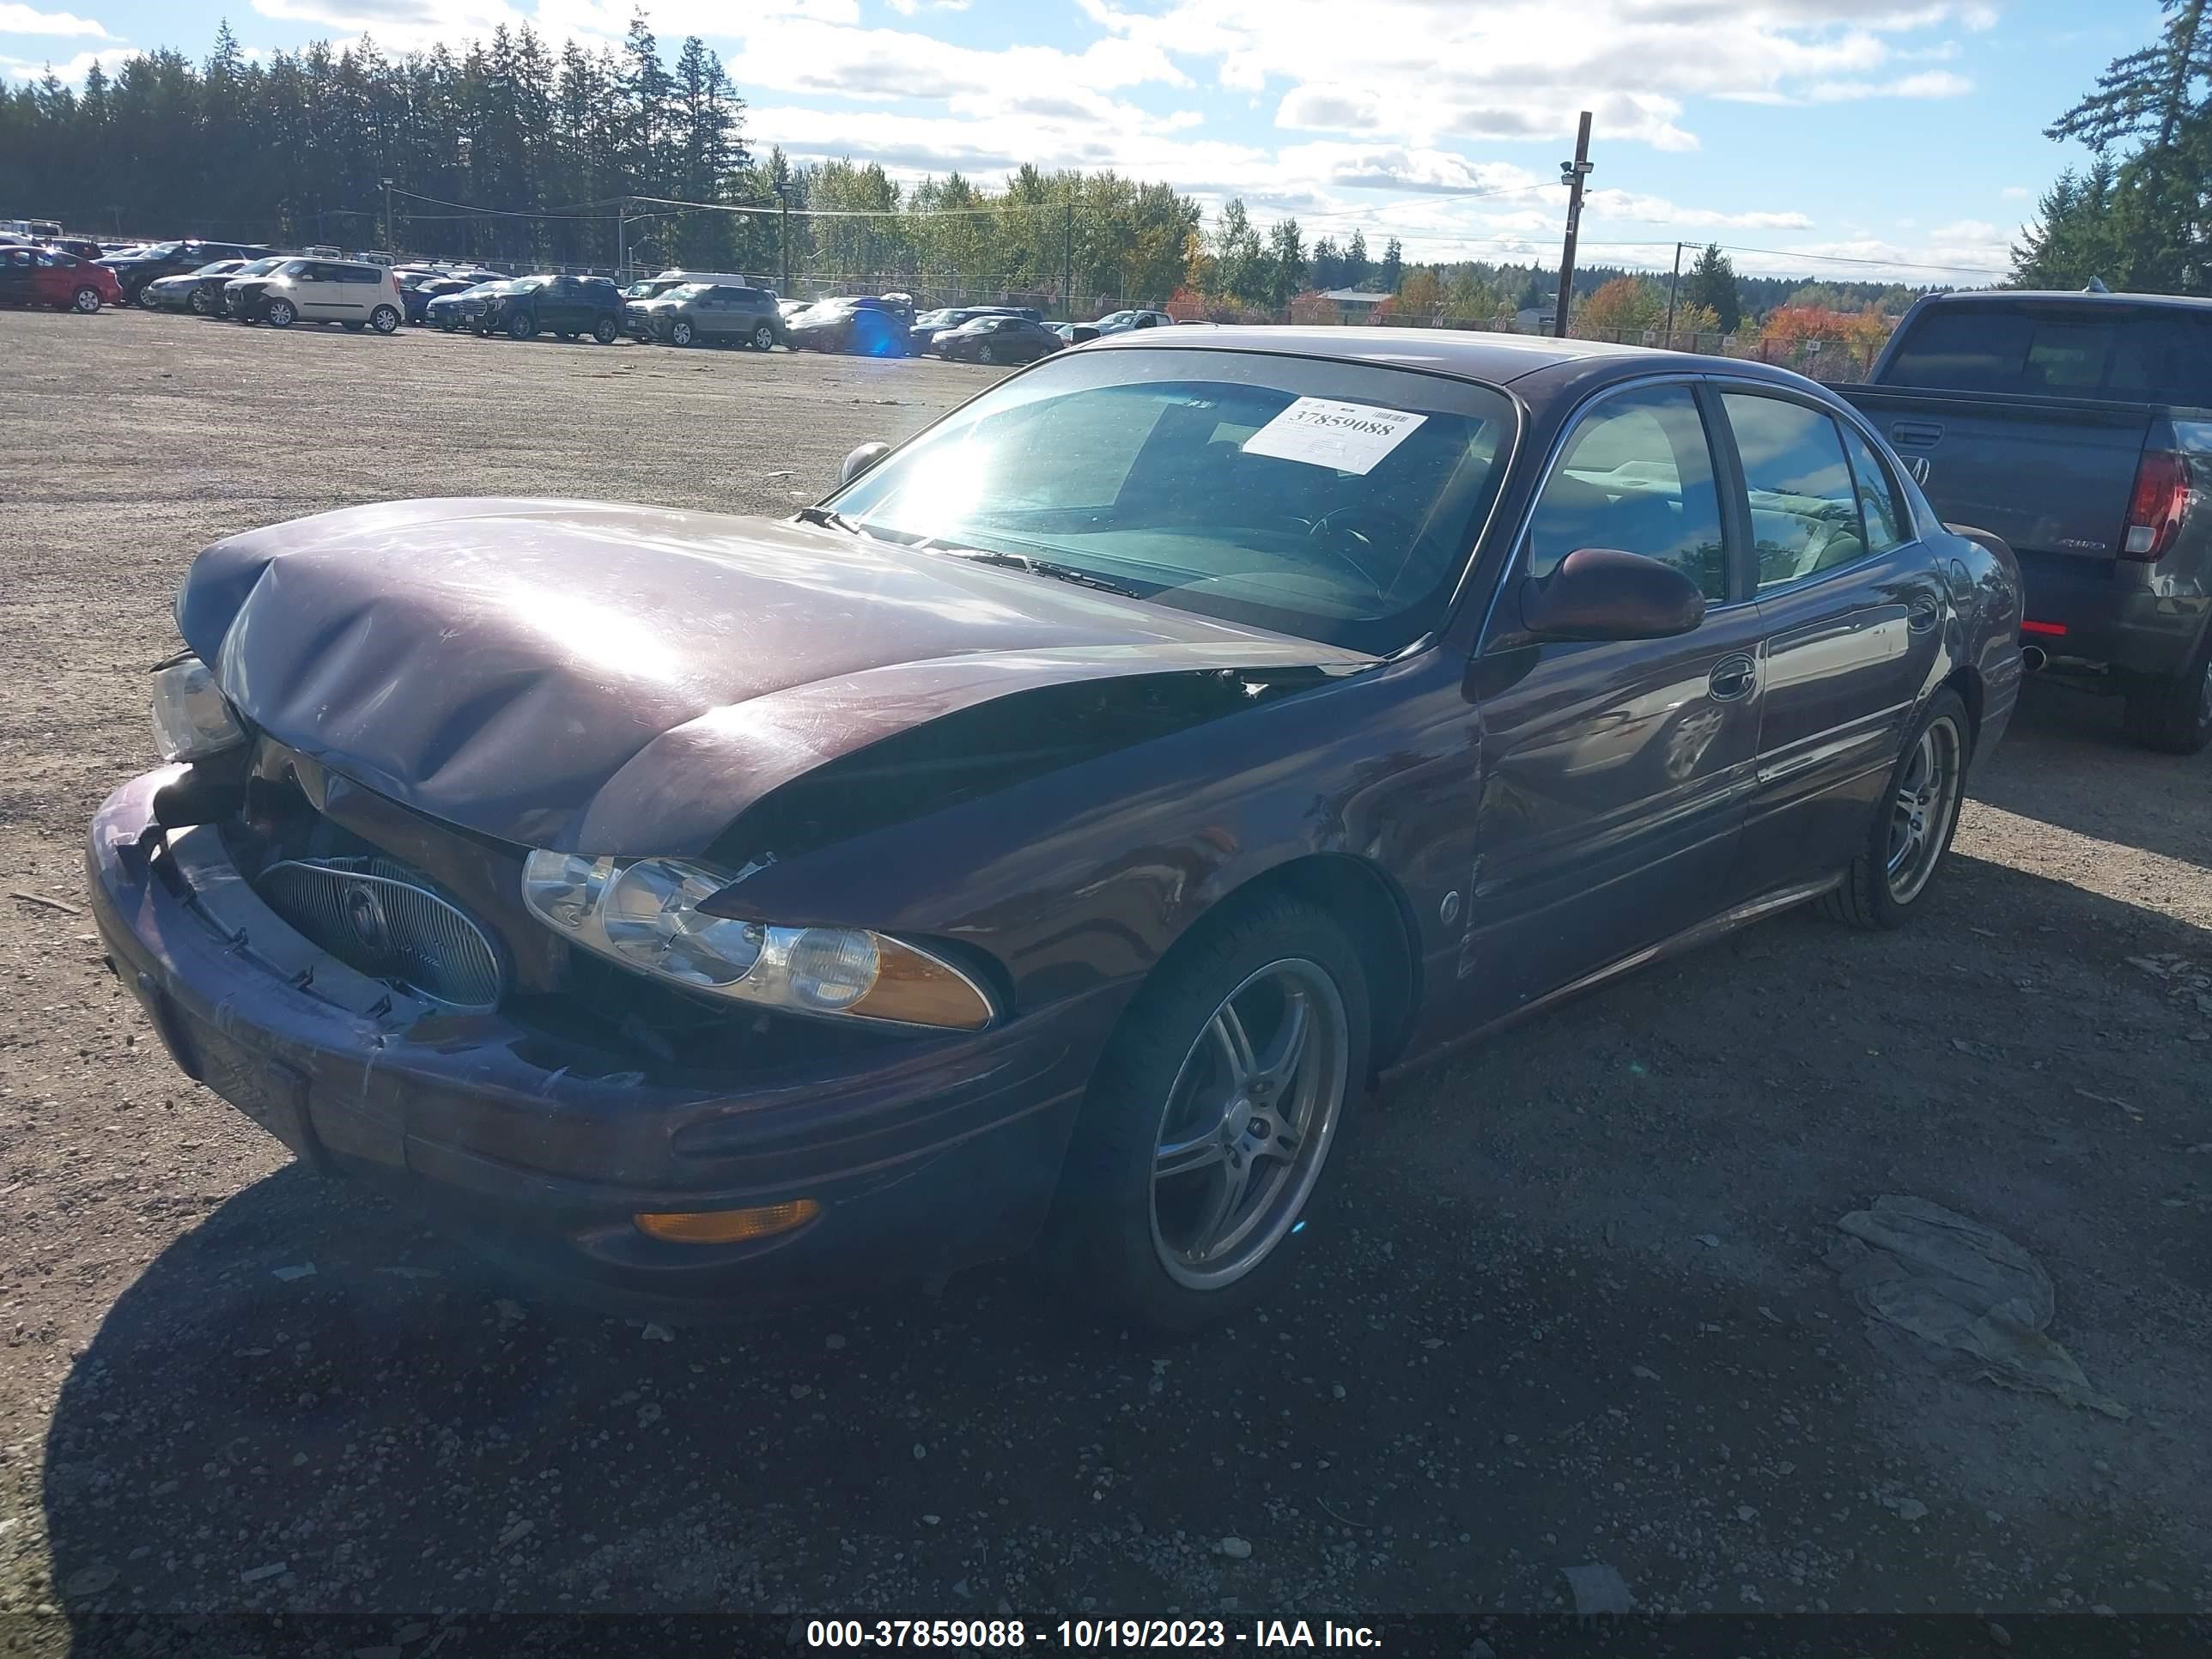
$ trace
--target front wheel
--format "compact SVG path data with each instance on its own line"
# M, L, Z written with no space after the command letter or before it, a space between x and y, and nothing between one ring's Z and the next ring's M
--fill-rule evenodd
M401 317L397 308L388 305L382 305L374 309L368 320L371 326L380 334L389 335L396 331L400 325Z
M510 319L507 325L507 332L513 340L526 341L532 338L537 331L535 319L527 313L519 313Z
M78 288L72 295L72 308L80 314L94 314L100 309L102 302L100 295L95 288L88 285Z
M755 349L764 352L772 349L775 338L773 328L765 323L755 326L750 337L750 343Z
M204 317L212 314L212 302L210 296L204 292L196 289L190 296L189 306L195 314Z
M693 326L690 322L678 319L672 324L670 332L671 343L678 347L688 347L693 343L695 334Z
M1167 958L1129 1006L1089 1086L1063 1172L1049 1248L1073 1289L1156 1328L1185 1332L1230 1316L1264 1292L1267 1279L1283 1268L1290 1241L1368 1074L1369 993L1357 949L1329 914L1288 897L1269 896L1214 923Z
M1902 926L1912 914L1948 851L1958 823L1966 766L1971 757L1971 728L1965 705L1955 691L1939 690L1922 715L1893 773L1889 789L1872 818L1867 838L1840 885L1827 896L1823 905L1834 918L1867 928L1890 929Z
M288 329L296 321L298 313L294 304L287 300L277 299L268 301L263 311L263 319L276 329Z
M994 365L997 360L995 349L987 343L977 349L977 361L983 365Z
M2171 678L2140 680L2130 684L2126 690L2124 724L2130 738L2142 746L2172 754L2192 755L2212 744L2212 630L2190 667Z
M597 343L602 345L611 346L616 343L620 333L619 325L615 319L610 316L601 316L593 325L592 337Z

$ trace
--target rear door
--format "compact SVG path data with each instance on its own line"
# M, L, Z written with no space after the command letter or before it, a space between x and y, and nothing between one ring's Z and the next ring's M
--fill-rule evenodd
M1760 696L1757 655L1764 623L1733 558L1705 408L1691 380L1641 383L1601 394L1578 416L1547 480L1468 680L1483 713L1483 779L1469 948L1483 1018L1503 1013L1694 925L1716 911L1738 842L1754 771ZM1520 580L1547 576L1568 553L1583 547L1626 550L1675 565L1698 584L1709 607L1698 628L1676 638L1615 642L1528 641L1518 633Z
M332 268L336 280L331 301L337 319L349 322L366 321L374 306L385 300L384 274L380 268L366 265L340 265Z
M1834 874L1856 855L1901 749L1905 730L1936 677L1948 595L1887 466L1854 423L1813 398L1765 385L1724 384L1718 388L1724 468L1736 475L1732 507L1744 516L1755 565L1763 685L1755 790L1728 896L1739 902Z

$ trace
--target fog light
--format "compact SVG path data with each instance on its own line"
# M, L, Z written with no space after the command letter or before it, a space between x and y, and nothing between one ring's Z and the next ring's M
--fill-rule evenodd
M777 1205L721 1212L641 1213L633 1216L635 1224L645 1234L666 1242L696 1244L715 1244L741 1242L784 1233L802 1225L819 1213L820 1205L810 1198Z

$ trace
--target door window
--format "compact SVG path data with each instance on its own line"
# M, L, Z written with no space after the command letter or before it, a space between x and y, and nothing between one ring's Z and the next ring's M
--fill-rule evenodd
M1529 532L1528 574L1547 576L1568 553L1586 547L1635 552L1674 566L1696 582L1710 603L1730 597L1718 495L1714 483L1708 442L1693 392L1686 385L1643 388L1604 398L1577 426L1538 502Z
M1861 434L1847 422L1841 426L1863 519L1869 552L1885 553L1912 539L1911 520L1896 490L1888 470Z
M1721 399L1736 445L1747 486L1759 591L1765 592L1856 561L1868 552L1856 491L1834 418L1804 404L1750 392L1723 392Z

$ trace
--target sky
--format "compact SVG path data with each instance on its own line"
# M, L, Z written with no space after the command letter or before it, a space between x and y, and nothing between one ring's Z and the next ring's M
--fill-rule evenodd
M1972 285L2001 276L2018 228L2058 169L2085 158L2042 135L2111 58L2152 40L2160 23L2155 0L647 0L643 8L666 51L695 32L719 52L748 107L746 142L803 160L848 155L911 179L955 169L989 183L1024 161L1168 180L1212 208L1237 195L1261 226L1295 215L1309 239L1362 228L1375 253L1395 234L1412 260L1557 258L1565 201L1558 167L1571 155L1577 111L1595 116L1582 261L1666 269L1679 241L1723 243L1741 271ZM0 76L81 78L90 63L165 44L204 58L222 17L250 51L370 36L387 53L476 38L526 19L549 40L619 40L634 0L0 0Z

